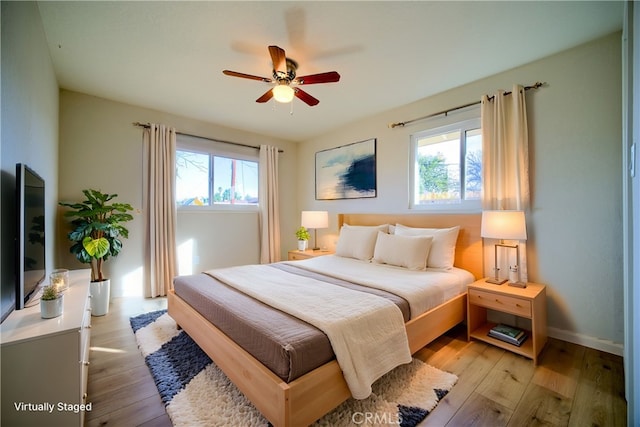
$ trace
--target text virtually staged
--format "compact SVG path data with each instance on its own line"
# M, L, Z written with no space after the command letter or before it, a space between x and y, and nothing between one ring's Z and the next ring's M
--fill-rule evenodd
M29 402L14 402L15 410L19 412L43 412L47 413L62 412L71 412L75 413L84 412L90 412L92 409L92 403L81 404L61 402L41 402L37 403Z

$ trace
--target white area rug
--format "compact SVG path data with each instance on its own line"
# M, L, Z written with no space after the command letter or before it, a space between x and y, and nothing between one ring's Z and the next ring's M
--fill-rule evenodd
M209 426L269 426L268 422L192 340L184 331L178 331L174 320L167 315L165 309L131 318L131 325L142 353L156 383L159 392L174 426L184 427ZM391 425L407 427L419 424L457 382L455 375L437 369L415 358L410 364L400 366L377 381L369 398L362 400L349 399L317 422L317 426Z

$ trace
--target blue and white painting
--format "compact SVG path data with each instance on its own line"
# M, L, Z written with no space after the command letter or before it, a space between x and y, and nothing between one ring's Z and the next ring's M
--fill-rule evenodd
M376 197L376 138L354 143L327 150L316 152L316 200L328 200Z

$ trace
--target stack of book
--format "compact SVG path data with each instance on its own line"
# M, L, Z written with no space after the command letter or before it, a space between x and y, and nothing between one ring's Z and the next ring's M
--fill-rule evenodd
M522 330L514 327L503 324L499 324L490 329L488 334L489 336L514 345L519 346L524 342L527 337L526 333Z

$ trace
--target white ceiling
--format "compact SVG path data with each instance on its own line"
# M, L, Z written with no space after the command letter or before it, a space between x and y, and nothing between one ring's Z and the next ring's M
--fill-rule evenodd
M349 122L417 100L521 65L614 32L622 27L623 2L619 1L599 2L550 1L448 2L417 1L361 2L270 2L203 2L162 1L158 2L62 2L47 1L38 3L59 86L66 89L294 141L303 141ZM269 87L266 83L225 76L221 70L227 69L270 78L272 66L267 46L276 44L299 63L298 76L336 70L342 75L339 83L304 86L307 92L320 100L319 106L311 107L295 99L291 117L289 105L255 102Z

